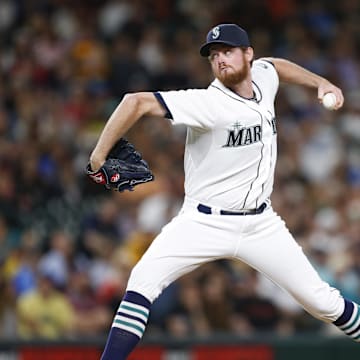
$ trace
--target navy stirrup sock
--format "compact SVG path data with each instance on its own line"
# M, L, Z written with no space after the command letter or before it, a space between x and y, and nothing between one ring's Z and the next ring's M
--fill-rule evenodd
M122 360L126 358L135 347L144 333L149 315L151 303L143 296L137 292L127 291L125 294L123 299L114 318L104 351L100 360Z
M345 306L343 314L333 323L336 326L352 339L360 343L360 310L359 305L344 298Z

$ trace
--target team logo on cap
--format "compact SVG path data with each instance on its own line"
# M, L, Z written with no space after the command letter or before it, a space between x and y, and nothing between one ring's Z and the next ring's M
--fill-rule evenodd
M218 38L220 34L220 30L219 26L217 26L213 28L212 31L212 39L216 39Z

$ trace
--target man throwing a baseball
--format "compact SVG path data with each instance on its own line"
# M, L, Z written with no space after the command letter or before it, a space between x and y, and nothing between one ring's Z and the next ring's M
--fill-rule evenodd
M320 102L326 93L332 92L336 97L335 110L343 105L342 91L327 80L287 60L274 58L265 58L254 60L254 53L246 31L234 24L220 24L209 31L206 42L200 49L200 54L208 58L215 78L208 88L175 91L143 92L126 95L108 120L90 157L90 165L93 172L101 168L111 148L135 122L146 115L167 118L173 125L182 124L188 127L184 159L185 177L185 195L183 207L177 216L166 225L131 272L126 291L113 322L101 360L116 360L125 359L139 341L144 333L152 303L167 286L181 276L212 260L226 258L240 260L261 272L289 293L313 316L328 323L332 323L356 341L360 341L360 313L358 304L342 297L338 290L321 280L300 247L289 232L285 224L272 208L270 198L272 192L277 150L276 141L277 135L274 106L279 80L316 89Z

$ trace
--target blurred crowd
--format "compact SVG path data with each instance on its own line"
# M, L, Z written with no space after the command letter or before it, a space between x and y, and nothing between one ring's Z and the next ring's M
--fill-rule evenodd
M275 186L272 202L324 280L337 287L348 297L360 302L360 0L329 1L325 0L224 0L220 2L208 0L71 0L1 0L0 6L0 338L48 338L102 336L107 333L114 313L124 292L131 269L159 231L180 209L183 195L183 147L186 128L172 127L166 120L147 118L135 125L127 136L140 150L154 171L156 181L138 187L135 192L111 193L90 182L83 174L89 155L106 120L127 92L207 87L212 78L207 60L200 57L198 50L210 28L219 22L235 22L248 30L257 56L275 56L284 57L328 78L344 90L345 106L338 112L326 111L318 102L316 92L294 86L282 85L276 102L279 152ZM229 332L243 336L263 332L288 335L309 331L329 332L330 328L311 318L286 294L265 278L243 264L222 260L204 266L171 285L155 302L146 334L165 334L179 337Z

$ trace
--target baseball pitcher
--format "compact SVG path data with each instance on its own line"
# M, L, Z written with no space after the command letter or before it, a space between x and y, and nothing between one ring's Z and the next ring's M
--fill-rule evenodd
M167 286L181 276L212 260L225 258L238 259L264 274L286 291L309 313L322 321L334 324L355 341L360 341L360 314L358 305L342 296L339 291L323 281L316 272L280 217L272 208L270 197L272 193L277 152L277 135L274 102L280 81L316 89L320 101L329 91L336 96L335 111L343 105L342 91L327 80L285 59L271 58L254 59L254 52L246 31L235 24L220 24L209 31L205 43L200 50L200 54L209 60L215 79L206 89L191 89L175 91L143 92L126 95L115 110L106 124L91 155L88 171L90 176L95 173L106 174L108 170L108 155L113 147L134 123L145 115L156 116L168 119L173 125L182 124L188 127L184 159L185 179L185 196L183 206L178 215L164 227L132 271L127 286L127 290L115 316L101 360L116 360L125 359L139 341L144 333L152 303ZM112 176L117 189L117 181L122 181L121 165ZM144 181L152 180L152 175L148 173Z

